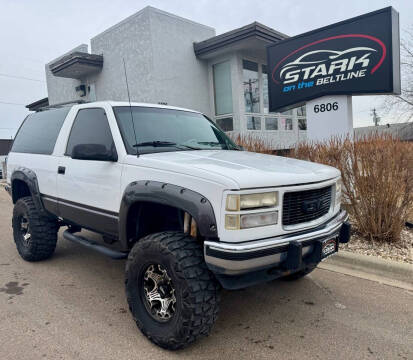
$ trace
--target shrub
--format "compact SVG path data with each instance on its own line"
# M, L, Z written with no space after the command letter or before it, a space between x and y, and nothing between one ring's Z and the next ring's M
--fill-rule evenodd
M249 135L250 134L245 135L237 134L239 135L234 135L230 136L234 142L238 145L242 146L245 150L252 152L255 152L269 154L273 154L274 152L266 141L262 139L257 136Z
M409 143L387 136L377 134L352 141L350 139L334 138L327 142L319 143L302 143L292 150L289 156L333 166L341 170L343 185L343 205L347 209L356 228L364 237L381 241L394 242L400 238L400 234L409 215L413 213L413 143ZM270 154L275 154L264 140L247 135L241 136L239 135L233 139L238 144L243 146L246 150Z
M291 156L333 166L341 170L343 183L343 200L358 231L367 238L390 242L397 241L413 206L413 144L404 142L387 136L374 135L353 141L337 138L324 143L307 143L301 144L292 152Z

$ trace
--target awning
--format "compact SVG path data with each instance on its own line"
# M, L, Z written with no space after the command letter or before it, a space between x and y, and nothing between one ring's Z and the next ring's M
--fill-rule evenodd
M103 56L101 55L92 54L81 52L74 52L69 54L54 62L49 65L49 67L53 75L60 77L77 79L81 79L89 75L97 73L101 71L103 64Z

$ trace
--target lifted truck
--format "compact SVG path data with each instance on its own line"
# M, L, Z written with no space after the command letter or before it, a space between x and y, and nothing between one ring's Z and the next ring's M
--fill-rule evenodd
M237 289L282 277L291 280L297 279L311 272L322 259L338 251L339 243L348 242L350 230L346 212L340 209L341 187L340 172L332 167L293 159L242 151L211 121L199 112L166 106L106 101L44 109L28 116L19 130L8 158L7 169L7 188L14 204L12 227L17 249L22 258L28 261L47 260L55 251L59 227L65 226L64 238L86 246L116 259L126 258L126 294L130 309L138 327L152 341L165 349L179 349L209 333L218 313L220 288ZM102 235L102 242L93 242L80 232L84 228Z

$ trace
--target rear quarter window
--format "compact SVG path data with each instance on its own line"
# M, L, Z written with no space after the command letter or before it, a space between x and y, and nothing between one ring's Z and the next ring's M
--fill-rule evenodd
M37 112L26 117L16 136L12 147L11 152L41 154L52 154L59 133L65 119L71 107L65 107L67 108L62 108Z

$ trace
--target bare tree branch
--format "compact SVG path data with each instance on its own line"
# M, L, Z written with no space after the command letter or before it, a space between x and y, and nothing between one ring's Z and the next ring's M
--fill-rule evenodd
M404 30L403 38L400 45L401 53L401 75L402 87L400 95L392 95L386 96L382 104L382 109L387 115L391 115L396 118L402 119L405 121L409 121L413 119L413 25L411 28Z

